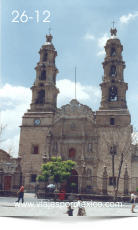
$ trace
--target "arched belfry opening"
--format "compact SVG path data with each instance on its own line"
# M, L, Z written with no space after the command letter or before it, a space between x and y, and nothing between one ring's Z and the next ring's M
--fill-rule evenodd
M40 80L46 80L46 70L42 70Z
M43 104L44 102L45 94L45 90L41 90L38 94L37 104L38 103Z
M113 86L109 88L109 101L117 101L117 87L115 86Z

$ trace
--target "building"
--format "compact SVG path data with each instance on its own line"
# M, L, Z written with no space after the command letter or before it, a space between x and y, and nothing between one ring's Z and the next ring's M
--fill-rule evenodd
M75 192L79 192L98 194L113 194L113 185L117 185L117 179L119 171L119 194L128 194L132 189L132 176L136 178L137 167L132 171L132 152L130 149L132 128L129 110L127 109L126 94L128 87L124 80L123 72L125 65L122 56L123 47L116 35L117 31L114 27L111 31L111 36L107 41L105 47L106 55L103 63L104 74L103 81L100 85L102 91L101 106L95 113L86 105L80 104L76 99L72 99L70 103L57 109L57 98L59 90L56 86L56 77L58 70L55 64L55 60L57 53L52 43L52 35L46 35L46 42L39 51L40 59L35 68L36 72L36 80L31 88L32 92L32 99L29 110L23 115L20 136L19 152L22 158L21 163L23 178L23 183L27 191L34 191L36 178L41 172L41 166L44 160L49 161L51 156L60 157L64 160L73 159L77 164L72 172L72 174L67 183L62 184L62 189L66 189L66 192L70 192L69 183L74 182L78 185ZM133 189L137 184L133 183ZM113 171L115 180L113 180Z
M17 196L17 191L19 190L22 180L22 175L20 163L21 159L20 155L18 158L12 158L8 153L1 149L0 150L0 195L3 196L8 196L12 195Z

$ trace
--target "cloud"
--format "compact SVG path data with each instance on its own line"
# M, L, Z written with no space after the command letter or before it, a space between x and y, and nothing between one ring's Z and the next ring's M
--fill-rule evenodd
M103 49L105 45L107 40L109 39L108 34L106 33L100 38L98 38L98 46L101 50L102 48L102 50L97 53L97 56L104 55L105 54L105 50Z
M95 36L92 35L88 33L83 37L85 40L95 40Z
M92 103L97 103L97 101L99 101L101 96L101 92L100 89L94 86L82 85L78 82L77 81L76 88L76 97L79 102L83 103L90 104L90 101L94 102ZM60 94L58 96L58 102L57 100L58 107L60 107L65 104L70 102L71 100L75 98L75 83L67 79L65 79L57 81L57 84L56 84L60 91Z
M14 136L13 137L6 140L1 143L1 148L7 152L9 153L9 150L11 150L10 155L14 157L18 157L19 144L19 140L20 136L19 134Z
M129 21L133 19L134 21L137 16L138 16L138 12L136 12L136 13L132 15L132 14L129 13L128 15L124 15L120 18L120 22L123 23L127 24Z

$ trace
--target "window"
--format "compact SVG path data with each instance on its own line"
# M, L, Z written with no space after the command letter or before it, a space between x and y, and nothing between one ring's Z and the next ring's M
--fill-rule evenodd
M69 157L75 157L75 149L74 148L70 148L69 151Z
M116 146L112 146L110 150L110 154L112 155L115 154L113 155L117 154Z
M87 189L92 189L92 186L87 185Z
M41 90L38 94L38 100L37 98L36 103L37 103L40 104L38 103L43 104L44 102L45 94L45 90Z
M47 53L45 53L43 60L43 61L47 61Z
M41 73L40 81L41 80L46 80L46 70L43 70Z
M109 177L109 185L113 186L113 177ZM116 177L114 177L114 185L116 185Z
M117 66L111 66L111 70L109 74L110 74L111 77L116 77L117 76L116 67Z
M36 179L37 175L36 174L32 174L31 177L31 182L36 182Z
M112 48L111 51L111 55L112 57L116 55L115 50L115 48Z
M110 118L110 125L114 125L114 118Z
M34 146L34 149L33 154L38 154L38 146Z
M109 90L109 101L117 101L117 88L114 86L112 86Z

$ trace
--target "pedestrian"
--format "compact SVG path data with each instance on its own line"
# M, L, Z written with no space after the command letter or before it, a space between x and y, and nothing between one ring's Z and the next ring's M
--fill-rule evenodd
M74 208L70 208L72 207L70 206L69 205L68 210L67 212L68 216L73 216L73 214Z
M67 212L63 214L68 214L68 216L73 216L73 214L74 208L71 208L71 204L70 206L69 204Z
M135 204L135 200L137 196L136 197L134 190L131 195L131 197L132 209L131 210L133 214L134 212Z
M84 207L82 207L82 203L81 196L80 196L76 199L78 199L78 212L77 216L86 216L86 212Z
M21 184L20 189L17 193L18 194L19 194L18 200L15 202L19 202L22 197L22 204L24 201L24 188Z

